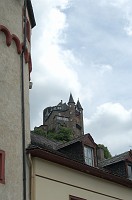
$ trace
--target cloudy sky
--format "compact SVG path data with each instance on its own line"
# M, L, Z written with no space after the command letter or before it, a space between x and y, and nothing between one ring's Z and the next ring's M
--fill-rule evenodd
M84 110L84 119L85 133L91 133L96 143L102 143L107 146L113 155L132 149L132 4L131 0L56 0L32 0L37 26L33 29L32 38L32 48L33 70L31 77L33 84L33 88L30 93L31 129L42 124L42 117L43 109L48 106L52 106L57 104L61 101L68 102L70 92L72 93L75 101L80 100Z

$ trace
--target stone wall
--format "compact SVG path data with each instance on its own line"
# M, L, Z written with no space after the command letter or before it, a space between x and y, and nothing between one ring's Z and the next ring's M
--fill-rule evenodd
M44 120L44 125L47 125L48 126L48 130L53 130L57 131L60 123L61 127L62 126L69 128L72 130L74 138L75 138L79 136L84 134L83 127L83 112L78 115L76 115L75 105L73 104L72 106L68 105L68 109L64 111L62 110L53 110L49 115L48 119L45 122ZM57 120L57 117L63 117L68 118L68 121L63 121L63 120L61 121ZM80 128L80 129L78 128L79 126Z

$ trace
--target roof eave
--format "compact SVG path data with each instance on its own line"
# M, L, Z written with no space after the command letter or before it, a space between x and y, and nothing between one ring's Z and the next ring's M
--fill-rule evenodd
M27 8L30 20L31 26L33 29L36 25L36 23L35 19L32 5L31 0L27 0Z
M32 157L37 157L43 159L59 164L73 169L88 174L113 182L127 187L132 188L132 181L128 180L124 178L107 173L97 168L89 166L85 164L80 163L61 156L50 152L46 150L40 149L29 149L28 148L27 153L30 153Z

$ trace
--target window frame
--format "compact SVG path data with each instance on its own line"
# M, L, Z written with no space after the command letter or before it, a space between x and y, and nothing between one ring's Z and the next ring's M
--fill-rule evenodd
M95 166L94 153L94 148L93 148L89 146L84 145L84 157L85 164L86 164L93 167ZM88 157L85 153L86 152L85 149L87 150L90 149L92 153L91 152L91 157ZM93 162L92 163L91 165L89 161ZM88 154L88 153L87 152L87 154Z
M132 180L132 164L127 164L127 175L129 180ZM131 173L128 168L130 167L131 168L130 171L131 169ZM130 172L130 173L129 174L129 172Z
M5 184L5 152L2 150L0 150L0 183Z

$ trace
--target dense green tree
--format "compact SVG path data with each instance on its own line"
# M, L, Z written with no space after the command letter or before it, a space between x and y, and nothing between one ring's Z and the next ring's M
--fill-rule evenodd
M101 147L104 151L104 158L107 159L112 157L111 153L110 152L107 147L102 144L98 144L98 147Z
M45 136L47 135L43 128L41 127L34 127L34 130L30 132L32 132L32 133L40 135Z
M58 132L56 132L53 130L51 130L46 133L43 129L43 127L35 127L33 131L32 132L32 133L47 137L49 139L59 141L67 142L73 139L73 135L71 129L70 129L66 127L61 127Z
M61 127L57 134L56 135L55 139L61 141L67 141L67 142L73 139L73 135L71 129L65 127Z

